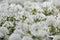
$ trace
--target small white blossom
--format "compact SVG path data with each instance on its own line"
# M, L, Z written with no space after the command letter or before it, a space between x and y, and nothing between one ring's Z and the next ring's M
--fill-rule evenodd
M25 36L21 39L24 40L33 40L31 37Z
M9 40L21 40L21 38L19 34L12 34L9 38Z

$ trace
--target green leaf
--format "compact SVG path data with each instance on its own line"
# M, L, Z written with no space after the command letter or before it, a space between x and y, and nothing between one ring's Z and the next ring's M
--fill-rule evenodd
M40 36L32 36L33 39L42 40L42 37Z
M30 12L33 12L31 13L35 15L37 11L38 10L34 9Z
M7 21L14 21L15 23L16 19L17 18L12 17L7 17Z
M31 31L27 31L27 34L31 34Z
M49 25L50 29L50 33L52 33L52 35L56 35L56 29L53 25Z
M9 30L9 35L10 35L14 32L15 28L14 27L10 27L8 28Z
M24 22L27 18L24 14L22 17L22 22Z

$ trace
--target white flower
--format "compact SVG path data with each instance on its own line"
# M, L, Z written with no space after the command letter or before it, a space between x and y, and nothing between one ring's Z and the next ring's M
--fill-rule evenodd
M56 20L55 26L59 28L60 28L60 20Z
M7 21L1 26L8 27L13 27L13 25L14 27L13 22Z
M0 32L0 38L3 38L4 37L3 33Z
M9 32L7 28L5 27L0 27L0 38L4 38L8 35L6 34L9 34ZM8 39L8 38L7 37L7 39Z
M37 24L33 24L30 29L30 30L32 34L33 35L38 36L42 36L42 37L46 35L48 35L48 33L43 29L44 27L40 25L42 24L39 23Z
M60 35L57 35L53 37L53 40L60 40Z
M25 36L21 39L24 40L33 40L31 37Z
M55 17L53 16L47 16L47 20L46 21L47 25L49 25L53 24L54 25L56 21Z
M14 33L19 33L25 35L30 35L29 31L28 33L29 29L30 25L29 25L25 23L21 23L21 25L17 25L16 27L16 31L15 29Z
M12 34L9 38L9 40L21 40L21 38L19 34Z
M58 7L60 7L60 0L54 0L54 4Z
M36 9L38 12L41 8L42 11L40 3L36 2L38 3L34 2L27 1L29 2L25 2L24 5L25 10L30 11L34 9ZM25 7L25 5L26 5L26 6Z
M36 21L36 19L40 20L40 21L45 19L46 17L44 14L40 13L41 14L37 13L34 17Z
M58 20L60 20L60 13L56 16L58 16L57 19Z
M28 18L23 22L30 24L31 24L35 21L31 18Z
M47 2L47 1L43 3L42 6L46 8L47 7L48 8L52 6L53 5L52 2Z
M20 34L18 35L24 36L25 33L21 30L17 29L12 33L16 34Z
M7 28L5 27L0 27L0 32L4 35L10 34L9 33L9 32Z

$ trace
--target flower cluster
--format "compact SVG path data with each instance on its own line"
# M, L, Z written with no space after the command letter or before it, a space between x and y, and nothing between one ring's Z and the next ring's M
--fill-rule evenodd
M55 0L55 2L51 0L1 0L0 3L0 40L60 40L60 12L59 7L60 5L58 4L59 2ZM55 3L58 2L57 4Z

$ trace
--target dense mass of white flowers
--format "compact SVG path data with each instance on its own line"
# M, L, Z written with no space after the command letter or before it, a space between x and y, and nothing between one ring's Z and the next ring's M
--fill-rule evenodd
M60 40L60 8L59 10L60 4L60 0L0 0L0 40Z

